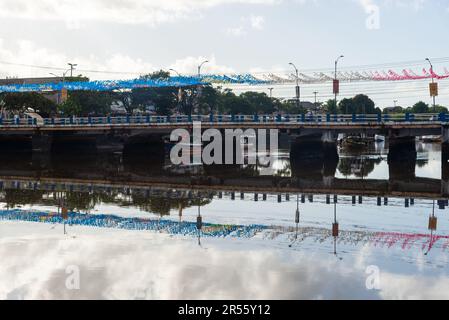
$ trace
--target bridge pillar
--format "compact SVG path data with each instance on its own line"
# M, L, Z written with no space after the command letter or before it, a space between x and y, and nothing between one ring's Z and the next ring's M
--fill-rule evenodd
M53 138L51 135L39 133L37 133L32 136L32 149L33 153L50 153L51 151L52 144L53 140Z
M449 194L449 143L445 142L445 138L443 133L443 140L441 152L441 156L442 176L441 180L442 188L442 195L448 198Z
M32 162L34 167L39 168L45 168L51 166L51 150L52 146L53 138L52 136L47 134L37 133L32 136Z
M128 138L123 136L105 135L100 135L102 136L97 136L95 142L97 151L101 152L110 153L123 153L127 139Z
M326 132L325 134L316 136L308 136L297 138L291 143L290 158L293 176L308 179L306 178L321 179L326 184L330 184L335 176L336 171L338 164L339 158L336 140L331 132Z
M395 137L390 134L389 141L389 147L388 162L389 166L390 180L404 180L413 179L415 176L416 162L417 158L416 139L415 137Z

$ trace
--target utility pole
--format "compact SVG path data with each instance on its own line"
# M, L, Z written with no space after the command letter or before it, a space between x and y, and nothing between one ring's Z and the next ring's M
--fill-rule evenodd
M315 91L313 92L314 96L314 106L316 110L317 107L317 96L319 92Z
M338 79L337 66L340 59L345 57L342 55L338 57L335 62L335 73L333 89L335 96L335 107L337 110L337 97L339 93L339 83ZM347 115L348 111L346 108L346 113Z
M78 66L77 64L69 63L68 64L70 67L70 77L73 77L73 71L74 71L76 66Z
M300 94L299 77L299 72L297 67L292 63L288 63L295 69L296 77L296 97L297 107L299 110L300 106Z
M434 71L433 66L429 58L426 58L426 61L428 61L430 65L431 69L430 69L432 80L432 87L435 86L434 77ZM436 111L436 95L438 95L438 89L436 89L436 92L432 92L433 88L431 91L431 94L433 98L433 106L434 114Z
M62 93L65 87L65 82L67 73L72 70L70 69L69 69L65 71L62 76L62 86L61 91L58 95L58 104L61 104L62 102ZM61 77L59 76L54 73L50 73L50 75L52 75L56 77L57 78Z
M202 87L200 83L198 86L197 102L196 105L196 112L199 116L200 110L200 100L199 102L202 92ZM201 69L204 64L209 63L209 61L208 60L204 60L198 67L198 81L201 81Z
M177 101L178 99L178 112L181 112L181 108L183 96L183 92L182 87L179 87L178 90ZM169 69L169 71L171 71L177 74L178 77L181 77L181 74L177 71L174 69Z

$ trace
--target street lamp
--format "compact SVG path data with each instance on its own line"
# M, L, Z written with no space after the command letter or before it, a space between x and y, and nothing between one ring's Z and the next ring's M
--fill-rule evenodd
M177 96L178 102L178 112L181 112L181 105L183 97L183 92L182 87L179 87L178 92L178 98ZM181 77L181 74L177 71L174 69L169 69L169 71L171 71L177 74L178 77Z
M61 104L62 90L64 89L65 85L65 81L67 73L73 69L68 69L67 71L63 72L62 77L62 86L61 91L58 95L58 104ZM60 76L59 76L54 73L48 73L51 75L55 76L56 78L60 78Z
M203 61L198 67L198 78L202 77L201 76L201 69L204 64L209 63L209 61L207 60L205 61Z
M198 115L199 117L200 109L200 99L202 92L202 88L201 84L198 84L198 92L196 100L196 106ZM198 81L200 81L201 75L201 69L204 64L209 63L209 61L208 60L204 60L198 67Z
M268 88L268 89L270 92L270 99L272 99L272 96L274 95L272 95L274 88Z
M181 74L177 71L174 69L169 69L169 71L171 71L177 74L177 76L181 77Z
M428 58L426 58L426 61L428 61L430 65L431 69L430 70L432 78L432 84L434 84L434 72L432 63L430 59ZM435 94L432 94L433 100L433 108L435 113L436 111L436 104L435 99L436 101Z
M340 59L344 58L344 55L342 55L338 57L335 62L335 72L334 85L335 103L335 108L337 108L337 96L339 92L339 88L338 77L337 69L338 63ZM346 114L348 111L349 110L346 110Z
M73 77L73 70L74 70L76 66L79 66L76 64L72 63L68 63L69 67L70 65L71 77Z
M289 65L290 65L295 69L296 77L296 94L297 106L299 109L300 105L300 94L299 77L299 73L298 69L294 64L290 62Z

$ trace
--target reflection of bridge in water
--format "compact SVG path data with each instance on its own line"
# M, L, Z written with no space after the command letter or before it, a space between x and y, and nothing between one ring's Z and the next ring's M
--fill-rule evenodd
M352 180L332 178L325 182L294 178L273 177L235 178L160 176L149 177L135 176L128 176L126 180L120 179L69 178L24 176L8 176L0 175L0 189L7 189L58 192L108 193L138 194L149 197L161 197L169 199L207 198L215 196L222 197L226 193L231 200L242 199L266 200L268 195L276 195L280 201L294 195L327 195L330 204L330 195L338 195L386 198L410 198L443 200L448 198L442 192L441 181L436 179L416 178L410 181L372 180Z

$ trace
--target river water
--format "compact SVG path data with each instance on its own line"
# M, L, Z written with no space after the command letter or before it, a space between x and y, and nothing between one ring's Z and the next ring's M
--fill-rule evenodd
M222 168L174 167L163 161L148 161L144 158L124 158L120 155L52 158L49 163L36 165L32 157L19 161L7 157L0 159L0 299L363 299L414 299L449 298L449 219L446 199L439 194L442 176L441 151L439 145L418 143L416 167L405 175L400 166L389 167L387 159L388 151L382 143L361 154L353 154L340 150L340 161L330 168L293 166L285 150L271 168L243 167ZM337 221L338 235L331 232ZM429 229L429 217L434 225Z

